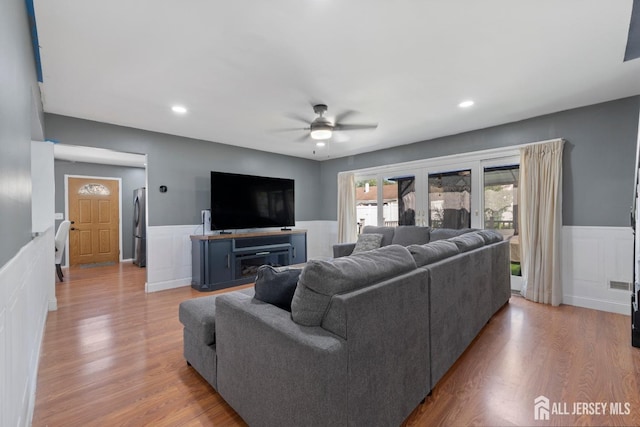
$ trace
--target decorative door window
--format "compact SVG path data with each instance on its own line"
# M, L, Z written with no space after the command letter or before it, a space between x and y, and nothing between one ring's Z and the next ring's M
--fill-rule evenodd
M111 194L110 189L105 186L101 184L95 183L90 183L84 185L78 189L78 194L81 195L104 196L107 196Z

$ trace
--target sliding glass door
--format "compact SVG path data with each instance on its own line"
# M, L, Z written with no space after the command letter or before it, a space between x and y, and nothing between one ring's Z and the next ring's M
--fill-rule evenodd
M356 180L356 210L358 230L359 235L363 226L368 225L378 226L378 196L377 185L378 181L376 177L364 177Z
M364 225L381 226L416 225L416 205L415 174L393 174L393 175L365 176L359 177L356 181L356 210L359 233Z
M385 183L389 183L389 189L388 194L385 194L385 207L383 211L385 226L412 225L416 225L416 206L415 175L400 175L398 176L388 177L384 179Z
M507 165L505 166L484 167L484 229L497 229L507 238L519 233L518 232L518 193L519 165Z
M520 240L518 222L518 200L519 164L505 165L503 161L500 165L483 164L483 177L484 195L483 199L484 215L484 229L496 229L503 235L505 239L509 239L510 265L512 277L511 286L513 290L521 290L521 273Z
M512 274L519 274L518 186L519 172L519 157L516 153L488 158L470 155L460 160L455 156L439 159L426 160L409 164L372 170L356 175L356 198L359 233L364 225L394 226L407 225L429 226L433 228L479 228L499 230L510 243ZM520 289L519 277L512 277L512 289Z
M465 169L456 171L433 173L428 174L429 225L431 228L448 228L459 229L471 227L471 193L472 173L471 169Z
M409 169L396 168L356 176L356 192L357 219L360 226L366 225L387 226L410 225L429 226L433 228L486 228L499 230L506 238L518 234L517 223L517 193L519 169L519 158L516 156L493 159L488 161L481 160L460 162L451 161Z

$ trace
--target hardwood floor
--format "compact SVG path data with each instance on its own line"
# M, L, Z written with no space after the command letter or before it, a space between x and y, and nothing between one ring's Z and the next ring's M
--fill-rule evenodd
M42 345L33 426L192 426L236 426L245 424L214 390L191 368L187 366L182 356L182 328L177 316L178 304L185 299L212 295L195 291L188 287L148 294L144 293L145 270L126 263L120 265L87 269L73 268L65 273L65 282L57 284L58 311L49 313ZM510 303L496 315L423 403L403 423L408 426L527 425L640 425L640 349L631 347L629 317L568 306L548 307L512 297ZM541 395L548 397L556 410L547 421L534 421L534 399ZM607 402L606 415L571 414L575 403ZM622 411L630 409L629 415L611 415L611 403L620 403ZM569 415L558 414L558 408Z
M144 288L146 270L126 263L114 266L85 269L71 268L65 275L65 282L57 284L58 311L49 313L46 324L39 369L33 426L105 426L244 425L241 419L222 399L192 368L187 366L182 354L182 327L178 320L178 304L185 299L210 295L195 291L188 287L146 294Z

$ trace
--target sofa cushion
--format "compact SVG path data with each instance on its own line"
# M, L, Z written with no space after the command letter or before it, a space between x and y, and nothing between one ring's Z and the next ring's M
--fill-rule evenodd
M487 244L488 244L500 242L504 240L504 238L502 234L496 230L490 229L482 229L484 230L479 230L475 232L475 233L479 235L484 239L486 245Z
M353 254L360 252L368 251L379 248L381 244L383 236L382 234L374 234L369 233L365 234L361 234L359 235L352 253Z
M485 240L481 236L474 232L475 233L467 233L447 240L456 244L460 252L465 252L481 247L485 245Z
M210 345L215 343L215 300L220 295L211 295L205 297L195 298L181 302L179 306L179 320L192 335L204 344ZM254 292L254 288L247 288L233 292L253 296Z
M267 265L263 265L258 268L255 284L255 298L261 301L272 304L287 311L291 311L291 301L297 285L298 279L302 270L301 268L278 267L274 267Z
M474 231L477 229L467 228L460 229L438 228L432 228L430 234L430 241L434 241L438 240L447 239L454 237Z
M383 236L382 241L380 246L386 246L391 245L394 234L395 227L379 226L364 226L361 234L382 234Z
M407 248L412 255L418 267L430 264L457 254L460 252L456 244L447 240L441 240L422 245L409 245Z
M336 258L351 255L355 247L355 243L339 243L333 245L333 257Z
M398 244L403 246L407 246L415 244L418 245L429 243L430 239L430 227L416 226L399 226L395 228L392 244Z
M409 251L405 247L398 245L391 245L377 249L331 260L312 260L308 261L300 276L291 306L292 318L296 323L307 326L320 326L328 308L332 295L352 291L410 271L416 268L415 262Z

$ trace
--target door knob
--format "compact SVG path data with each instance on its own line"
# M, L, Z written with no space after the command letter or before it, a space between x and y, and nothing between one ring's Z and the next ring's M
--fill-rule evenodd
M71 227L71 228L69 229L73 231L77 229L75 227Z

